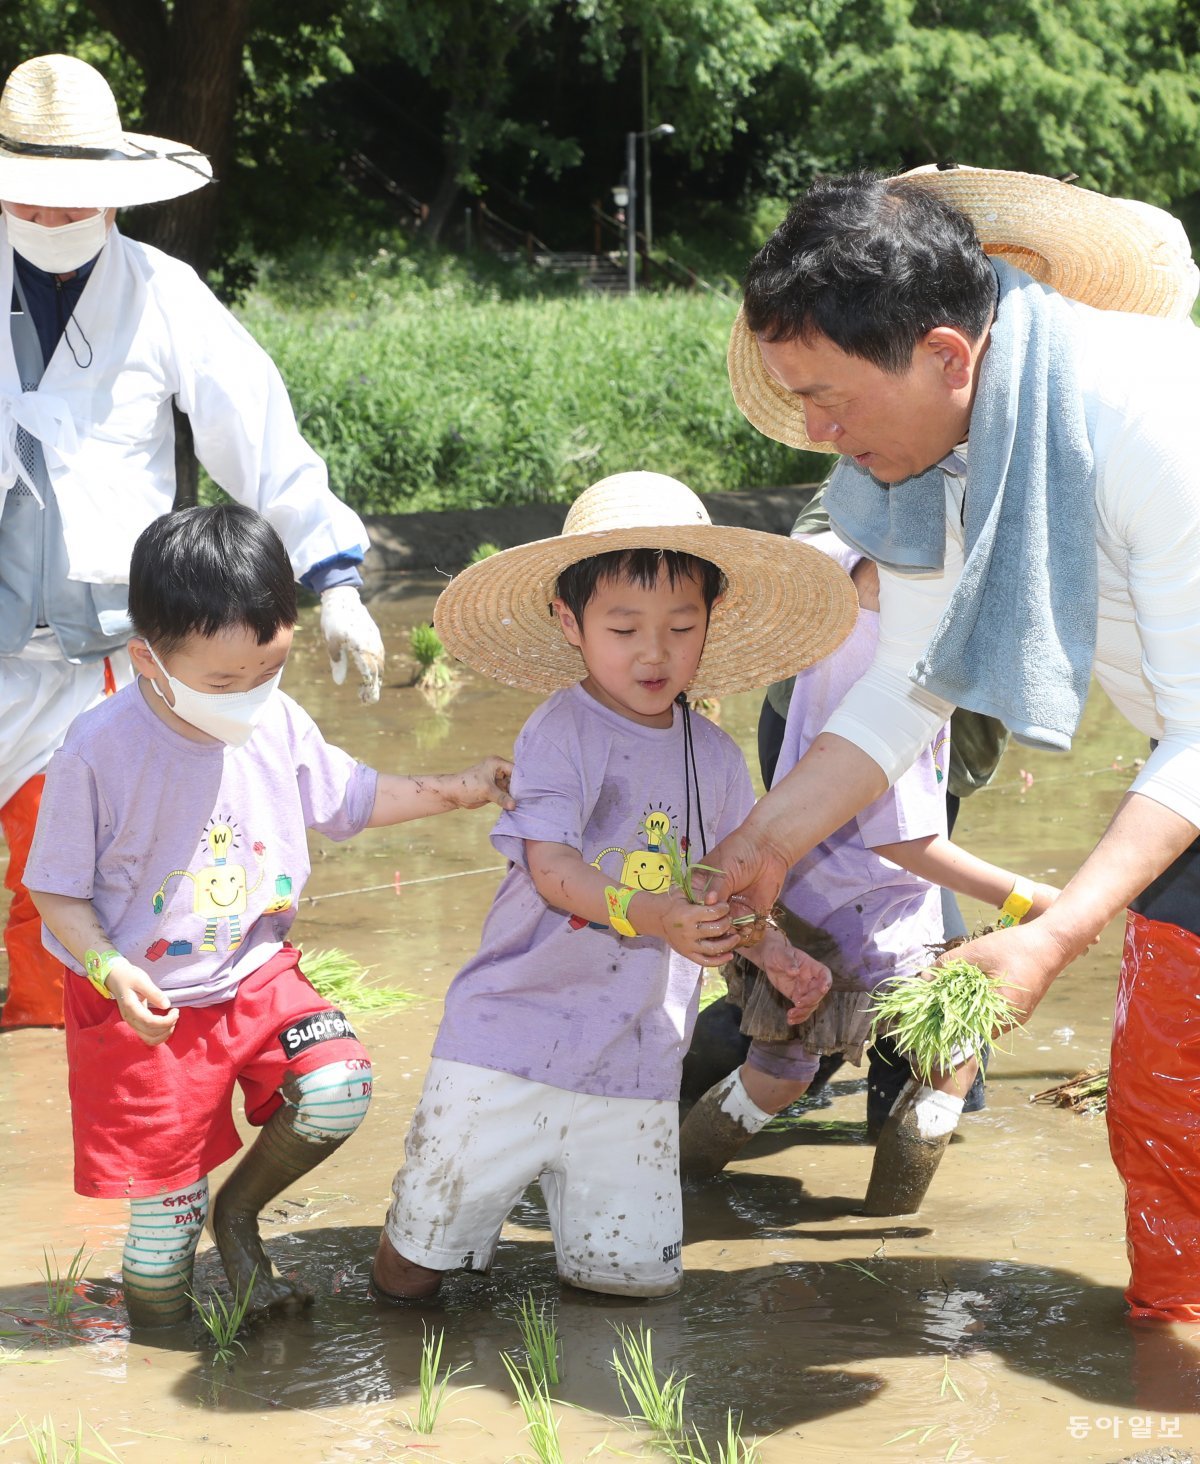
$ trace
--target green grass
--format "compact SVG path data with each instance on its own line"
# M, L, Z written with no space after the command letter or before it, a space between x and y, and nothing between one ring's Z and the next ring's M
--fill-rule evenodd
M611 1364L616 1375L621 1398L630 1419L647 1427L657 1443L669 1450L684 1446L688 1437L684 1416L684 1402L687 1376L679 1377L673 1372L660 1380L654 1364L651 1331L639 1322L636 1334L629 1327L617 1326L619 1345L613 1354Z
M558 1367L559 1339L554 1308L545 1301L536 1302L530 1291L523 1297L519 1307L517 1319L521 1331L530 1377L544 1387L557 1386L560 1380Z
M510 291L502 282L475 279L451 263L412 265L385 252L331 269L321 288L292 291L269 279L246 300L240 318L278 363L292 397L303 433L327 461L335 491L361 511L391 512L539 501L569 501L590 483L612 472L645 467L675 475L700 492L813 480L826 466L825 457L800 455L762 436L743 419L729 392L724 359L736 304L706 292L642 294L634 298Z
M879 1033L887 1033L910 1062L915 1074L927 1084L935 1074L949 1072L955 1065L954 1052L977 1052L994 1039L994 1032L1014 1029L1018 1014L994 981L979 968L963 960L952 960L927 972L928 979L909 977L888 980L876 989L870 1041Z
M319 994L348 1016L369 1015L402 1009L418 1000L415 994L368 980L368 969L347 953L336 947L304 955L302 966L303 972Z
M531 1369L527 1375L507 1354L501 1354L501 1359L516 1392L518 1405L525 1419L524 1432L528 1437L536 1464L565 1464L559 1432L559 1421L554 1413L546 1379Z
M85 1254L82 1243L68 1263L65 1271L60 1271L53 1248L48 1252L43 1247L43 1263L42 1274L44 1279L47 1311L55 1321L65 1322L78 1304L90 1306L87 1302L80 1302L78 1290L83 1280L86 1269L92 1258L91 1253Z
M197 1309L199 1319L212 1340L217 1361L226 1364L230 1363L238 1352L245 1352L245 1347L239 1338L252 1297L256 1271L252 1275L244 1295L235 1287L230 1303L218 1292L214 1292L207 1301L202 1301L193 1293L188 1293Z

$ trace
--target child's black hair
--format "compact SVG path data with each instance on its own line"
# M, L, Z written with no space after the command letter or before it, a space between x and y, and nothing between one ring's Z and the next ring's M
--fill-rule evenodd
M135 633L149 642L160 655L177 650L191 634L211 637L226 629L243 626L253 632L259 645L268 644L282 629L295 625L298 617L295 579L288 554L274 528L257 512L235 503L179 510L156 519L140 534L133 549L130 568L129 612Z
M698 582L708 613L727 585L723 571L709 561L682 551L662 549L640 548L611 551L580 560L564 569L559 575L555 593L581 624L583 613L602 582L623 581L651 590L658 582L660 567L665 567L671 589L689 578Z

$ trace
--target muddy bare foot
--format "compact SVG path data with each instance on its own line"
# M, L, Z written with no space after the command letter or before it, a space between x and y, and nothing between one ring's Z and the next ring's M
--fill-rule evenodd
M398 1253L384 1230L381 1234L370 1277L371 1290L377 1298L389 1302L398 1302L429 1299L439 1291L442 1279L442 1273L408 1260Z
M212 1212L212 1230L227 1278L238 1297L252 1290L250 1308L251 1312L300 1310L313 1302L312 1295L297 1284L275 1273L261 1242L257 1213L241 1211L228 1201L223 1190L217 1195Z

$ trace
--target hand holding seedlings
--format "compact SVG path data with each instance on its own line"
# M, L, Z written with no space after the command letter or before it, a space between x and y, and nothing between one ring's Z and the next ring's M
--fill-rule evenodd
M729 905L724 903L708 904L692 903L683 889L673 888L665 894L641 894L635 897L630 910L639 932L659 935L680 955L701 965L716 965L737 946L739 937L731 927Z

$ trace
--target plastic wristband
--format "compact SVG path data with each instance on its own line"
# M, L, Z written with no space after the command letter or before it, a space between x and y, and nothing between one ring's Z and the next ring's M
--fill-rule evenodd
M628 918L628 905L637 891L627 887L618 888L614 886L608 886L605 890L610 925L620 936L635 937L638 933Z
M1032 909L1034 902L1034 889L1031 880L1018 876L1011 892L1000 907L1001 915L997 924L1001 927L1010 927L1020 922Z
M102 952L92 949L86 950L84 958L85 975L99 994L108 999L115 1000L115 995L107 988L107 978L112 966L116 960L120 959L120 952L110 948Z

